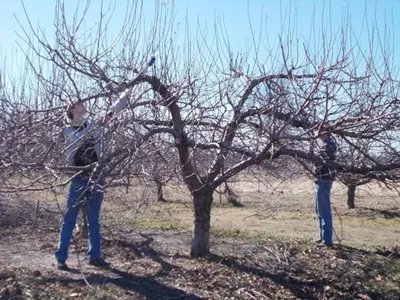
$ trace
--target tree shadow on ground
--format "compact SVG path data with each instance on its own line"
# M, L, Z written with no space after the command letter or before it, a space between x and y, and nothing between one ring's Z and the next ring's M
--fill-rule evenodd
M145 234L138 234L145 240L138 242L132 242L122 239L118 239L111 241L104 240L103 244L109 244L108 247L115 247L119 250L121 255L132 253L137 257L146 257L157 263L161 268L153 274L139 276L115 267L111 267L105 268L101 274L90 274L84 277L92 285L112 285L126 291L133 296L132 293L137 297L143 297L147 299L203 299L195 295L188 293L180 289L158 282L157 278L167 276L172 269L180 269L179 267L169 263L162 258L163 255L154 250L151 244L155 239ZM86 286L84 279L77 279L59 276L53 277L43 277L41 283L46 284L75 285ZM69 273L80 274L80 269L70 269Z
M229 257L229 258L220 256L215 254L209 254L208 260L225 266L231 269L241 272L247 273L268 279L272 280L276 284L281 286L289 290L296 297L303 299L319 299L319 297L316 297L316 290L323 291L324 286L322 281L318 282L319 281L308 282L310 281L304 281L294 278L283 273L281 274L274 274L267 271L261 268L244 264L238 261L238 259Z
M377 277L382 276L387 278L399 272L400 268L400 264L396 263L396 259L400 258L400 248L395 247L386 249L380 249L373 251L364 250L344 245L337 245L336 257L344 259L348 262L351 267L353 262L362 262L358 267L358 274L351 273L351 278L345 274L342 274L342 280L347 276L347 283L349 283L349 287L344 291L354 293L360 292L365 294L372 299L400 299L399 291L394 289L388 289L383 292L377 291L366 286L364 290L360 290L360 287L357 287L357 282L375 282ZM337 287L339 289L338 285L332 285Z
M324 294L324 288L327 284L326 280L314 274L312 278L304 274L305 269L297 270L297 277L303 277L299 279L289 275L283 269L276 274L269 272L263 268L244 263L235 257L225 257L215 254L210 254L207 258L208 261L225 266L235 272L241 272L250 274L270 280L277 285L282 287L290 292L294 296L301 299L320 299L320 296ZM114 241L115 245L134 253L137 256L142 257L144 256L148 257L161 266L161 270L146 279L149 280L161 276L167 276L172 269L177 269L178 267L167 262L162 258L166 255L153 249L151 243L155 240L151 237L144 234L139 235L145 240L136 243L121 239ZM335 249L341 252L343 256L350 258L354 253L365 255L371 254L370 252L360 249L343 246L339 246ZM335 290L352 295L355 290L351 288L347 289L339 285L335 285ZM129 278L130 274L113 268L113 272L122 278ZM178 254L177 258L192 260L190 256ZM171 298L178 294L170 294Z
M363 207L359 207L364 211L366 211L375 215L380 216L386 219L391 219L400 218L400 210L392 209L394 210L385 210L373 208Z
M336 250L336 252L344 255L346 255L341 258L350 258L350 254L351 255L353 256L357 254L364 255L369 255L373 254L373 252L363 249L353 247L346 245L340 244L336 244L338 245L334 245L334 246L332 249Z
M311 273L302 268L298 268L294 267L290 272L283 269L275 274L256 266L252 266L241 261L237 258L228 257L224 257L211 253L208 259L213 262L223 265L235 271L248 273L262 278L269 279L276 284L291 292L291 294L297 298L304 299L319 299L326 296L325 286L330 286L333 288L332 293L339 293L343 299L354 299L355 295L362 294L368 295L372 299L395 299L390 295L386 295L379 292L370 290L367 288L363 289L349 282L342 285L331 281L323 276L324 268L322 265L320 272ZM353 255L373 255L373 253L365 250L343 246L336 248L337 253L340 252L342 257L346 257L350 260ZM360 268L364 277L372 269L383 268L377 261L376 263ZM335 274L335 278L347 277L347 274ZM296 274L296 278L288 274ZM395 295L398 291L390 291Z
M97 285L104 286L110 284L120 288L120 289L129 291L135 295L144 297L147 299L203 299L195 295L186 293L186 292L177 288L168 286L159 282L151 276L139 276L113 268L108 268L108 271L119 277L114 278L114 276L102 274L91 274L86 276L86 280L92 285ZM44 284L75 285L85 286L86 284L83 279L75 279L63 277L57 277L53 276L51 277L43 277L39 283Z
M166 276L173 269L178 267L167 262L162 258L160 253L153 249L151 244L155 239L145 234L140 233L139 236L145 240L138 242L131 242L124 239L120 239L114 240L113 244L119 248L121 248L128 253L132 253L136 256L141 258L146 256L161 266L161 270L156 274L154 275L155 277L160 276Z

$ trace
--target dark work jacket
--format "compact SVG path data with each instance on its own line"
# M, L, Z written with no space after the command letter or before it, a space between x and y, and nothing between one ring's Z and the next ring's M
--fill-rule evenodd
M335 141L330 137L328 137L323 141L323 145L320 149L319 152L319 156L323 159L324 163L316 163L315 166L314 174L315 174L316 181L331 181L335 180L335 177L334 170L328 167L327 163L334 161L337 148Z
M98 162L98 156L97 156L95 140L92 136L88 136L80 146L75 153L74 158L75 166L80 166L82 167L87 166L95 162ZM87 123L86 122L80 127L72 127L76 130L80 131L87 127Z

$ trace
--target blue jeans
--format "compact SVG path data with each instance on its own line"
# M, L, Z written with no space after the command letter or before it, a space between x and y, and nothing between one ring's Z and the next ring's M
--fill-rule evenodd
M330 193L332 186L332 181L316 181L315 186L315 210L318 217L319 223L319 229L320 239L326 244L333 244L333 226L331 208L330 197Z
M89 243L88 256L89 260L100 258L100 244L99 221L100 208L103 200L103 192L92 182L88 178L81 176L77 176L71 181L67 198L67 206L60 232L58 249L55 253L57 261L64 262L68 257L68 250L72 236L73 230L76 224L77 217L83 201L86 201L86 214L88 226L88 235Z

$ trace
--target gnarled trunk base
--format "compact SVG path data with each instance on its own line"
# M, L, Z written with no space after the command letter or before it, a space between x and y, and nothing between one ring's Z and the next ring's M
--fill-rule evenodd
M212 195L214 191L210 188L206 189L203 189L197 192L193 193L194 211L194 217L193 232L191 250L191 257L197 258L207 256L209 253L209 241L210 229L211 209L211 205L213 200Z

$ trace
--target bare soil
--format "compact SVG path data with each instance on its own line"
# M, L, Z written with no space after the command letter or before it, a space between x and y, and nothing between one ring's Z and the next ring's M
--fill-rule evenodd
M212 254L205 259L195 260L189 257L187 251L191 236L185 233L170 231L144 231L140 233L130 232L120 232L112 238L106 237L103 241L104 256L112 264L109 269L103 270L87 265L85 260L83 240L77 240L71 251L69 262L72 272L65 272L56 270L53 254L54 242L57 238L57 232L35 232L31 234L20 233L3 236L0 245L0 281L1 299L198 299L324 299L398 299L400 292L398 284L400 277L400 247L370 252L349 247L337 246L331 249L319 248L307 243L290 244L271 240L262 242L221 239L213 239Z

